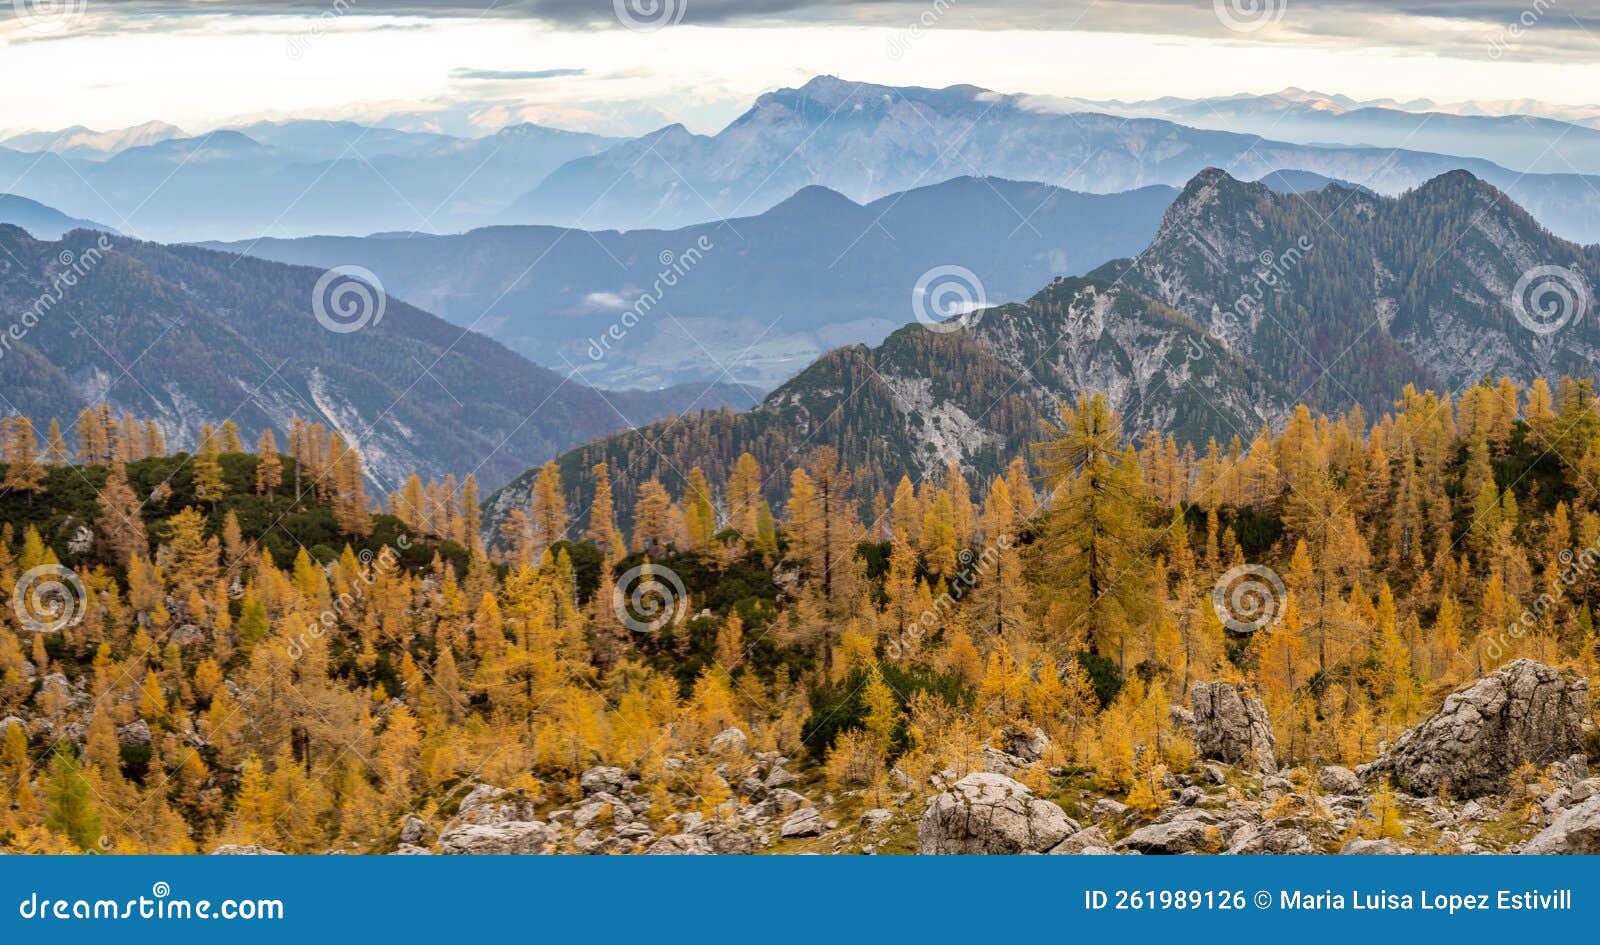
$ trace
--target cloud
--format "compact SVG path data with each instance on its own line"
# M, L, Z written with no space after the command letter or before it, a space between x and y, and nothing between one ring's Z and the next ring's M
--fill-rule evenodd
M580 77L588 74L588 70L580 68L557 68L541 70L499 70L458 68L451 72L451 78L461 80L484 81L529 81L568 77Z

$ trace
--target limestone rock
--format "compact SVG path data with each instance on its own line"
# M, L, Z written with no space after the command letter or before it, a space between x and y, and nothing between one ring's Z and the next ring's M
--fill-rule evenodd
M1403 855L1412 852L1391 839L1380 839L1374 840L1357 838L1346 842L1340 849L1340 855Z
M862 828L869 831L878 829L886 825L893 820L894 812L885 808L874 808L863 813L858 821Z
M1425 797L1446 789L1455 796L1478 797L1507 790L1511 773L1526 761L1542 766L1566 759L1583 750L1582 725L1588 710L1588 682L1581 677L1527 659L1515 661L1448 698L1438 713L1401 735L1390 750L1359 772L1369 780L1387 775L1405 792Z
M1360 779L1350 769L1339 766L1324 766L1318 774L1318 784L1322 791L1329 794L1342 795L1353 795L1361 792L1362 786Z
M512 793L490 785L478 785L462 801L458 809L459 819L467 824L490 825L515 822L531 822L537 819L536 805L519 794Z
M428 829L426 822L416 816L412 815L407 817L402 825L399 838L402 844L415 844L422 840L426 834Z
M700 837L683 834L679 834L659 838L645 852L650 855L709 855L713 852L706 840Z
M748 750L748 738L742 730L736 727L726 729L713 738L709 745L710 752L715 755L742 755Z
M1191 703L1196 744L1201 757L1236 765L1254 772L1272 773L1277 771L1275 743L1266 711L1260 699L1240 693L1238 687L1226 682L1197 683L1191 690Z
M974 773L963 778L931 801L918 830L920 852L927 854L1014 854L1047 851L1080 828L1059 806L1036 798L1027 787L1009 778L994 773Z
M1111 842L1098 827L1088 827L1073 834L1049 850L1050 855L1107 855L1113 852Z
M152 734L148 725L142 718L117 729L119 744L123 747L146 747L152 744Z
M622 768L599 766L585 770L580 777L580 784L586 796L601 794L622 795L627 788L629 780Z
M786 838L817 837L824 832L825 826L820 813L813 807L805 807L793 813L783 822L780 832L781 836Z
M1170 855L1192 853L1211 852L1218 840L1215 826L1198 819L1176 819L1163 823L1156 823L1139 828L1122 841L1119 847L1143 854Z
M1525 854L1572 854L1589 855L1600 854L1600 794L1565 811L1524 845L1521 852Z
M278 851L256 845L226 844L218 847L212 851L212 855L285 855Z
M518 821L493 824L463 824L444 831L439 838L439 852L448 855L526 855L542 853L552 831L546 824L536 821Z

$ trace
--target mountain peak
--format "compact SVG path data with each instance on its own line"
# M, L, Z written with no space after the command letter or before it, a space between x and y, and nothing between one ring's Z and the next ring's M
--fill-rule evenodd
M859 209L859 205L843 194L822 185L815 184L805 186L772 208L768 213L789 212L800 212L811 214L822 212L837 208Z

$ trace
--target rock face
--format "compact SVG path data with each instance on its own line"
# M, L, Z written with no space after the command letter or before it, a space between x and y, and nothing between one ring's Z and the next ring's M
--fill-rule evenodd
M1600 794L1563 812L1548 826L1528 842L1520 851L1524 854L1565 854L1588 855L1600 854Z
M1259 699L1242 694L1236 686L1225 682L1197 683L1190 692L1196 743L1201 757L1241 766L1251 771L1268 773L1277 772L1275 742L1265 708Z
M1400 736L1391 750L1359 771L1367 779L1389 776L1400 789L1415 795L1433 795L1444 789L1461 797L1476 797L1507 790L1509 774L1525 762L1547 765L1582 752L1582 722L1588 711L1588 683L1584 678L1529 660L1517 660L1446 699L1439 712Z
M930 803L918 830L920 852L924 854L1015 854L1046 851L1078 831L1079 827L1055 804L1035 798L1027 787L1007 777L991 773L973 773L958 781L950 790L936 796Z

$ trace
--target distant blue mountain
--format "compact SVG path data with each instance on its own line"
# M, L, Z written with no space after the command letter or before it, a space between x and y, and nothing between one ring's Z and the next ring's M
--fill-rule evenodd
M807 186L762 214L673 230L585 231L536 226L490 227L455 236L322 237L210 245L279 261L327 267L354 263L375 272L388 290L456 323L485 332L533 361L559 370L580 369L588 381L603 386L651 387L720 377L764 388L774 387L832 346L877 342L913 317L912 290L924 273L941 266L961 266L976 275L990 304L1025 299L1057 276L1085 273L1108 260L1134 254L1151 240L1176 189L1156 186L1114 195L1080 194L1046 185L991 178L963 177L860 204L828 188ZM594 357L592 341L637 305L647 312L625 338ZM679 262L670 287L655 291L666 257Z

